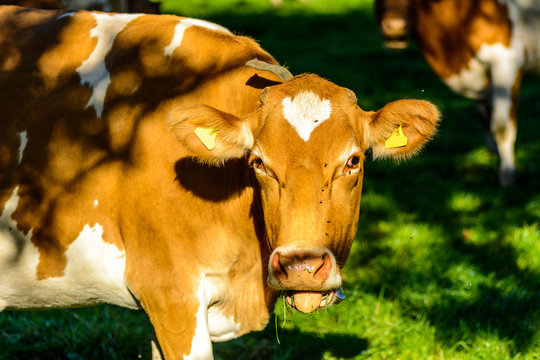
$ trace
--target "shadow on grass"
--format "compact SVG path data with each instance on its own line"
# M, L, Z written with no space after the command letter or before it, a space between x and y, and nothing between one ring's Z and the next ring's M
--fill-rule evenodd
M518 185L505 189L498 187L496 176L496 161L491 161L489 166L463 166L463 154L448 155L427 152L423 157L395 170L399 175L390 177L381 164L371 164L366 172L365 192L384 194L392 200L391 208L371 208L369 203L363 203L360 225L360 238L367 243L363 248L368 250L350 260L348 267L374 266L379 280L354 285L377 295L382 287L386 288L385 297L392 299L400 298L401 303L413 319L419 314L426 314L431 325L436 327L436 337L450 348L460 341L473 341L476 335L483 332L510 341L513 353L525 352L535 345L536 330L540 324L540 272L518 266L520 254L508 241L517 227L530 225L534 228L539 224L538 209L530 204L533 197L537 199L540 186L536 162L519 167ZM388 235L372 224L371 219L390 219L398 213L410 214L414 222L437 229L442 236L428 247L430 260L425 267L408 263L407 254L400 254L380 240ZM457 194L472 194L480 205L472 211L461 211L452 207L452 199ZM441 292L435 296L433 302L427 305L406 298L404 289L420 294L427 288L433 288ZM464 284L448 275L459 266L471 268L470 280ZM537 144L525 143L528 153L521 158L527 161L540 158L540 149ZM456 143L460 132L453 132ZM403 263L395 263L401 256Z
M337 334L333 333L317 334L301 331L297 329L285 329L278 326L279 343L275 332L274 319L263 332L250 334L241 338L225 343L214 344L215 359L262 360L290 360L294 359L313 360L319 360L330 355L337 358L352 358L358 355L368 348L368 340L352 334Z

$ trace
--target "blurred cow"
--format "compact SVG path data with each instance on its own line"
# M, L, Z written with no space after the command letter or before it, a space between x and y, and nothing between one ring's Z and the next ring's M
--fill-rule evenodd
M482 117L494 140L500 157L500 167L499 178L502 185L513 184L515 173L514 148L517 128L516 113L520 84L523 71L529 69L539 69L540 27L540 0L485 0L471 1L449 0L375 0L376 15L387 47L393 49L401 49L406 47L409 36L416 40L430 66L447 85L457 93L476 100L480 106Z

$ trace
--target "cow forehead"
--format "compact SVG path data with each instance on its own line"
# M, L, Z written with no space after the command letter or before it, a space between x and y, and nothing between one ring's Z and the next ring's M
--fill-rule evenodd
M300 137L307 142L310 138L312 131L330 117L332 110L331 102L327 99L321 98L311 91L302 91L293 98L289 96L285 97L282 102L283 116L288 123L295 129Z
M296 93L280 92L280 96L272 98L267 105L272 108L266 120L266 124L256 140L257 145L254 149L255 154L273 162L287 163L295 166L315 161L322 166L325 162L331 163L335 160L341 161L343 157L348 157L350 153L359 150L362 146L358 132L356 105L352 104L346 96L342 96L345 90L335 85L332 91L316 91L319 89L300 89Z

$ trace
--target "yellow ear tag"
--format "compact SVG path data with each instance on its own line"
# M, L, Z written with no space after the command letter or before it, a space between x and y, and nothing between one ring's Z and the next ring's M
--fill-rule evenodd
M385 148L390 149L388 148L393 148L402 147L406 145L407 145L408 139L404 134L402 129L402 125L400 124L398 128L394 129L394 130L392 134L385 142Z
M207 128L199 127L194 130L194 132L201 141L206 147L208 150L212 150L216 145L216 138L217 132L210 128Z

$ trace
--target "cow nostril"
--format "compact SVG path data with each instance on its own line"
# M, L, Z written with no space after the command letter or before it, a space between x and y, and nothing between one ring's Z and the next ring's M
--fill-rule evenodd
M287 272L284 266L282 265L279 252L277 253L273 256L271 265L274 273L274 275L284 278L288 278Z
M332 262L330 257L327 253L322 256L322 263L319 268L315 271L314 275L314 279L323 281L329 278L332 268Z

